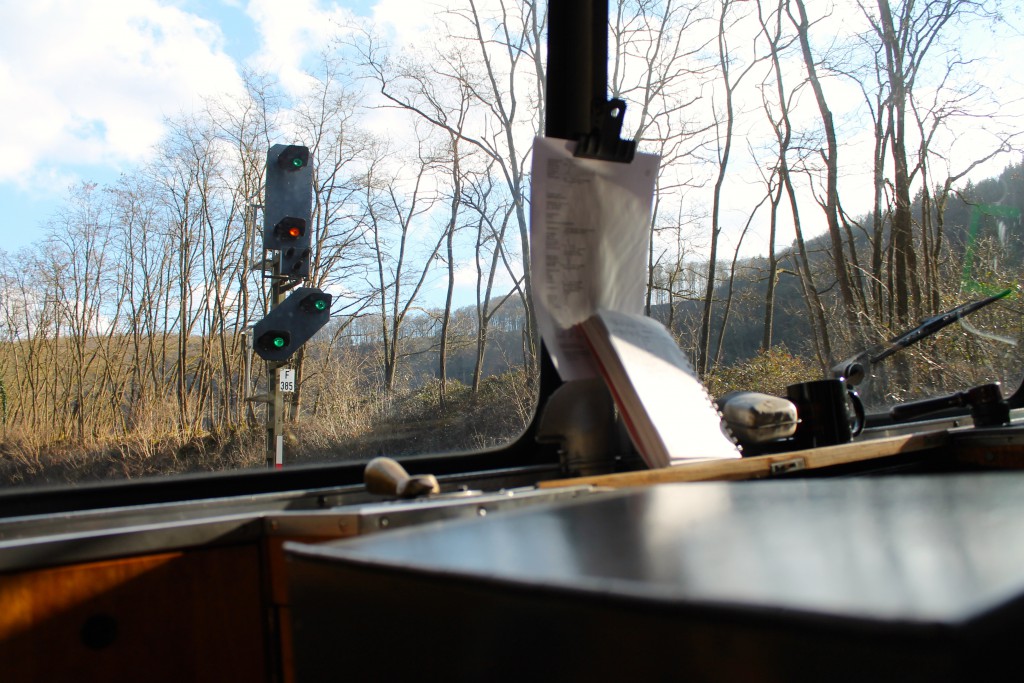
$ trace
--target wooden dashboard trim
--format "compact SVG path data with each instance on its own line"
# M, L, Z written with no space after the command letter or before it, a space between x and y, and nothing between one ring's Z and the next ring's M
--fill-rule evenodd
M666 468L566 479L543 481L538 484L541 488L587 485L614 488L683 482L744 480L764 478L796 470L816 469L867 461L949 446L951 438L947 430L889 437L805 450L727 460L702 460Z

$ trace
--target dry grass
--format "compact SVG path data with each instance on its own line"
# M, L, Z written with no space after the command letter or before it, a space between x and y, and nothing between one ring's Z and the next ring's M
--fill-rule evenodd
M317 405L307 406L300 418L286 426L286 463L364 461L377 455L402 455L475 450L503 445L520 434L533 414L535 401L524 371L517 370L483 380L478 395L457 381L449 381L445 406L441 406L438 383L431 380L418 389L386 395L364 388L318 395ZM170 415L148 410L139 412L149 417L135 422L136 430L126 437L96 439L81 444L64 439L47 441L39 435L25 431L9 432L0 440L0 486L57 485L186 473L263 467L266 461L265 428L262 423L188 437L169 432Z
M264 432L261 427L222 434L207 434L184 441L176 438L147 438L138 433L124 440L75 444L67 442L55 442L41 447L31 441L13 436L0 441L0 485L56 485L103 481L192 472L204 472L262 466L264 462L263 445Z

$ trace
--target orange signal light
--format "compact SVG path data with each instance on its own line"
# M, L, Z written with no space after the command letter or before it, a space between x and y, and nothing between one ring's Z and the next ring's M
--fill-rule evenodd
M306 221L291 216L287 216L278 222L274 229L274 233L278 240L283 240L289 244L304 237L306 232ZM282 245L274 245L275 248L281 248Z

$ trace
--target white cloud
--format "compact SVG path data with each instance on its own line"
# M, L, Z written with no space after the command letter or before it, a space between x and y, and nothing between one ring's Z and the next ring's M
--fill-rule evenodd
M455 285L461 287L476 288L478 274L477 273L475 261L464 261L456 264L455 273Z
M285 2L278 0L250 0L245 11L255 24L261 40L259 54L252 60L255 67L275 74L286 91L293 94L302 93L308 86L308 78L303 69L303 61L328 47L340 28L351 21L353 15L350 10L334 4L324 8L319 0L292 0Z
M163 119L198 103L201 97L231 90L239 83L235 65L222 49L222 34L216 26L176 7L160 5L157 0L76 2L69 0L27 3L6 3L4 10L5 38L0 44L0 127L7 135L6 162L0 169L0 182L13 181L26 188L66 165L106 164L115 166L140 161L163 134Z
M373 7L373 17L376 24L392 32L397 44L403 47L426 42L432 44L441 36L431 31L438 13L444 11L438 4L431 2L411 2L407 0L381 0Z

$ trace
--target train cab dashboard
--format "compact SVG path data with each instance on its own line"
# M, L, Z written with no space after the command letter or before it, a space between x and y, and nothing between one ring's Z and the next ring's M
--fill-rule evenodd
M438 476L440 491L409 499L371 494L359 485L7 517L0 527L0 635L8 680L130 680L142 675L154 680L332 680L339 674L362 680L393 675L452 680L580 677L613 680L639 672L663 679L692 674L715 681L742 678L793 680L887 678L951 680L994 672L1009 661L1021 626L1022 566L1019 461L1024 433L1016 417L1000 428L974 428L967 417L880 431L847 444L670 468L563 478L557 466Z

